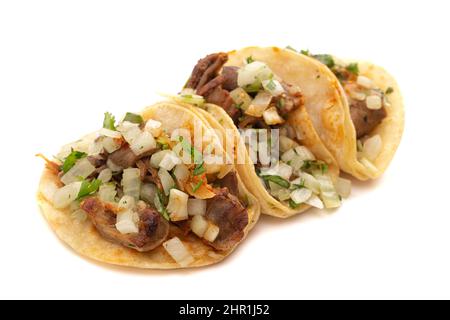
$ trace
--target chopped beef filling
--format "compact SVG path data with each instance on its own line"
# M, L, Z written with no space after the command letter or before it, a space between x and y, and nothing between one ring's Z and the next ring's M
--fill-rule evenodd
M119 210L115 205L104 203L99 199L95 197L85 199L81 204L81 208L85 211L99 233L104 237L111 241L142 252L149 251L157 247L164 242L168 235L169 231L169 223L156 211L148 207L138 210L139 220L139 232L135 234L121 234L116 228L116 216Z
M244 230L248 223L248 212L239 201L236 197L229 193L227 189L222 189L216 190L216 196L208 201L206 215L207 219L219 227L220 231L215 241L209 244L218 250L229 250L241 240L244 236Z

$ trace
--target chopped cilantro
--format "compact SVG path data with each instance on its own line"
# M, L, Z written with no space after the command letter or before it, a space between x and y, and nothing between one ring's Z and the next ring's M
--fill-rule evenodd
M180 143L181 142L184 152L185 152L191 155L191 157L194 162L194 163L199 164L203 162L203 158L201 153L194 147L191 145L192 144L183 138L185 137L180 136L179 139Z
M332 56L328 54L319 54L317 55L313 55L313 57L319 61L324 64L329 68L331 69L332 68L336 65L335 64L334 60Z
M165 206L167 199L166 195L161 190L157 189L157 193L154 200L155 207L160 214L168 221L170 220L169 214Z
M200 181L195 185L193 185L193 193L196 193L203 184L203 181L202 180Z
M265 181L269 181L274 183L286 189L290 187L290 182L285 179L279 176L276 176L273 175L269 176L262 176L262 177Z
M123 120L124 121L132 122L133 123L142 124L144 121L142 117L140 115L128 112L125 116Z
M277 100L276 103L276 107L279 109L283 109L285 105L285 100L282 98L281 98Z
M104 115L103 128L116 131L115 122L115 118L111 113L107 112L106 111Z
M322 161L312 160L306 160L303 165L301 169L304 170L320 170L322 173L323 174L327 172L328 170L328 165Z
M387 95L391 94L395 91L394 90L392 87L388 87L385 93Z
M296 209L301 205L299 204L298 204L294 201L291 199L289 201L289 205L292 209Z
M250 56L246 58L247 65L248 64L249 64L255 61L252 56Z
M310 51L307 49L308 50L303 50L303 49L299 52L304 55L309 56L311 55Z
M305 188L305 181L306 180L302 179L300 184L293 184L294 190L299 189Z
M242 110L242 106L244 105L244 102L239 102L241 103L235 104L235 107L240 110ZM222 118L221 120L223 121Z
M102 183L102 181L98 179L95 179L91 180L83 180L81 186L80 190L78 194L77 199L80 199L87 196L92 194L98 191L99 188Z
M74 166L77 161L78 160L87 156L87 154L83 152L78 151L74 151L72 148L72 151L67 157L64 161L63 165L61 166L61 170L65 173L66 173Z
M204 166L204 162L200 163L202 164L197 164L193 172L193 175L196 176L202 175L202 174L206 172L206 170Z
M349 63L351 64L347 65L346 70L355 75L358 75L359 73L359 68L357 63Z
M289 45L285 47L287 48L285 49L290 50L296 52L297 52L297 50L291 46Z

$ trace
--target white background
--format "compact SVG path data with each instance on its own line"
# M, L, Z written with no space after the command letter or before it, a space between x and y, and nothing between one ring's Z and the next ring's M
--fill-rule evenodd
M449 154L450 80L448 32L450 28L447 1L251 1L145 1L2 1L0 5L0 83L1 177L0 188L2 203L0 215L0 298L136 298L141 299L202 298L245 299L342 298L450 298L450 265ZM305 214L285 221L264 217L246 241L225 262L209 268L175 272L135 271L101 265L82 259L58 241L41 216L35 201L35 194L43 163L33 155L39 152L51 155L62 145L98 128L106 110L120 115L127 111L137 111L159 99L156 92L176 92L184 83L196 61L207 53L238 48L249 45L287 45L340 56L368 59L387 68L399 81L405 98L406 126L403 140L394 160L382 179L367 183L355 183L352 196L337 212L323 213L312 210Z

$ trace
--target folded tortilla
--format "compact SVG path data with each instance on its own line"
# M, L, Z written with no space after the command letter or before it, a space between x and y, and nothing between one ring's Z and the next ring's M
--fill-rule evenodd
M63 209L56 209L52 202L56 190L62 186L61 180L50 164L44 171L40 183L37 197L42 213L58 237L80 255L104 263L129 267L149 269L175 269L185 267L201 267L217 263L227 257L247 235L249 231L253 228L259 217L260 211L259 203L247 189L238 175L239 198L240 202L245 204L248 214L248 223L244 230L244 236L230 249L223 251L215 249L191 232L187 234L171 224L168 239L174 236L178 237L194 258L193 262L186 266L180 266L166 251L162 245L148 252L140 252L107 240L101 236L89 218L80 219L69 208ZM145 109L142 113L144 120L152 119L162 123L162 128L169 134L176 129L182 128L191 129L194 122L200 123L203 128L207 127L199 117L185 108L169 103L160 103Z

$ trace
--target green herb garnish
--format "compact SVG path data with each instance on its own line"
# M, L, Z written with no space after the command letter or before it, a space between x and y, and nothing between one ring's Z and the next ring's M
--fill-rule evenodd
M394 90L392 87L388 87L385 93L387 95L391 94L395 91Z
M297 52L297 50L291 46L289 44L288 47L287 45L285 49L290 50L296 52Z
M67 173L75 164L78 160L87 156L87 154L83 152L78 151L74 151L72 148L72 151L67 157L64 161L63 165L61 166L61 170L65 173Z
M111 130L116 131L115 121L116 121L114 116L110 113L109 112L105 112L104 116L103 127L104 128Z
M303 165L301 169L304 170L320 170L322 174L325 174L328 170L328 165L322 161L312 160L305 160Z
M267 89L272 91L276 89L276 85L274 81L272 80L274 79L270 79L268 83L266 85Z
M193 185L193 193L196 193L203 184L203 181L202 180L200 181L195 185Z
M180 143L181 142L183 150L187 153L191 155L191 157L195 164L199 164L203 163L203 158L201 153L185 139L183 138L185 137L180 136L179 139Z
M334 60L332 56L328 54L319 54L317 55L313 55L313 57L319 61L324 64L329 68L331 69L332 68L336 65L335 64Z
M305 179L301 179L301 183L299 184L293 184L294 190L299 189L305 188Z
M262 176L262 177L265 181L269 181L274 183L284 188L290 188L290 182L285 179L279 176L269 175L267 176Z
M296 209L301 205L299 204L298 204L294 201L291 199L289 201L289 205L292 209Z
M128 112L125 116L123 120L123 121L127 121L132 123L141 124L144 122L144 121L141 115L136 114Z
M250 56L246 58L247 65L248 64L249 64L255 61L252 56Z
M161 190L157 189L157 193L154 200L155 207L160 214L168 221L170 221L169 213L168 212L165 206L167 199L166 195Z
M279 98L281 99L278 99L276 103L276 107L279 109L283 109L285 105L285 100L283 98Z
M244 109L242 107L244 104L244 102L240 102L239 104L235 104L235 107L240 110ZM219 122L220 124L220 121Z
M304 55L309 56L311 55L309 50L301 50L300 53Z
M87 196L92 194L98 191L99 188L102 183L102 181L98 179L95 179L91 180L83 180L81 185L80 190L78 194L77 199L80 199Z
M351 64L347 65L346 70L355 75L358 75L359 73L359 68L357 63L349 63Z
M202 164L197 164L193 172L193 176L198 176L203 174L207 171L206 170L204 166L204 162L200 163Z

